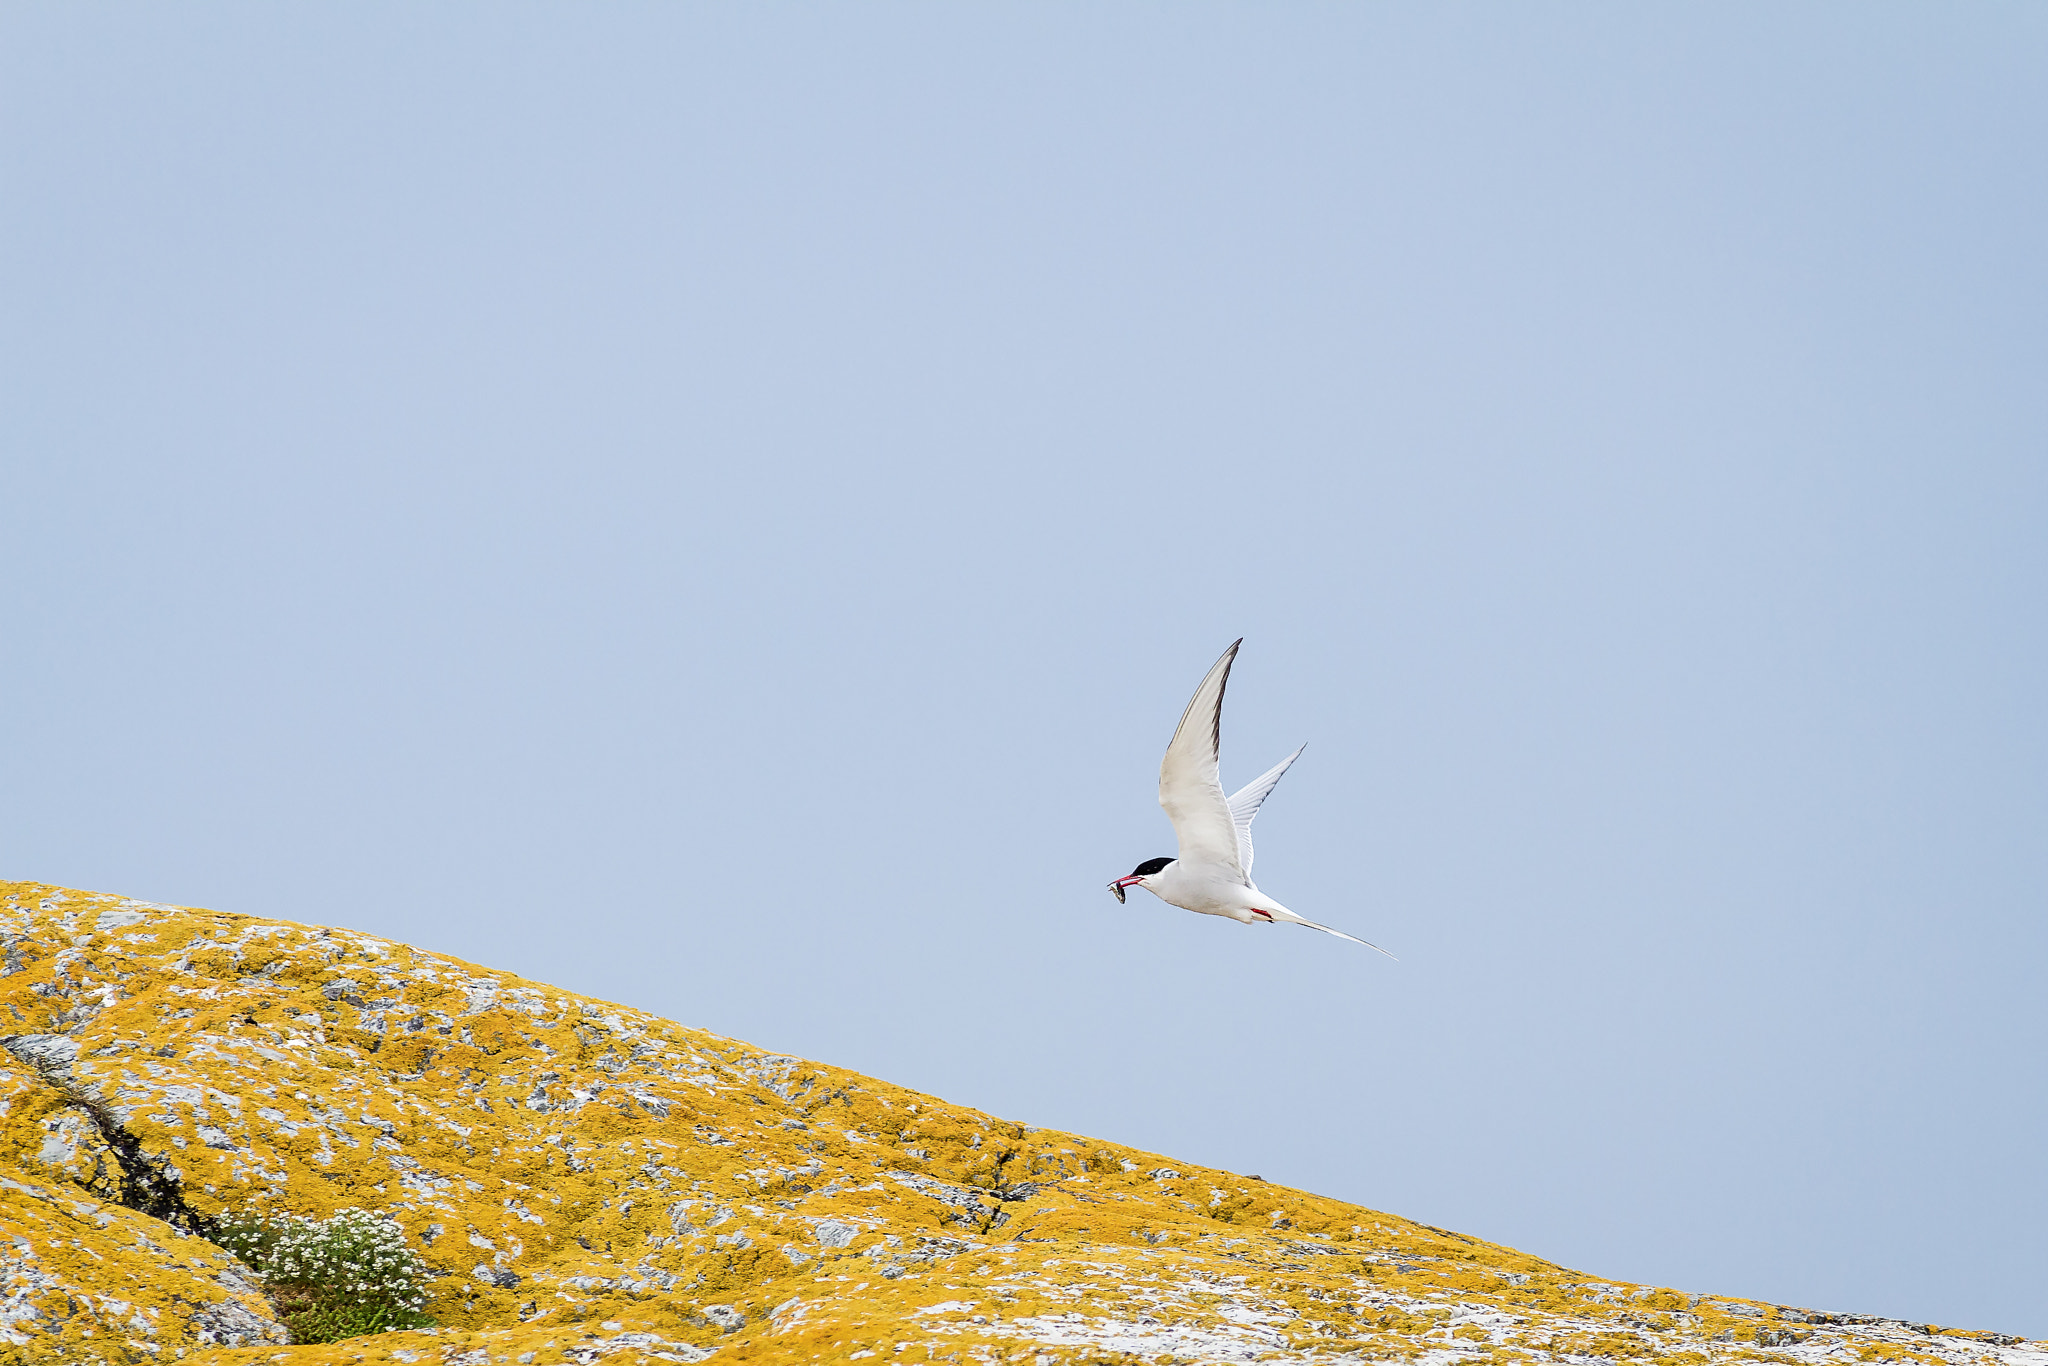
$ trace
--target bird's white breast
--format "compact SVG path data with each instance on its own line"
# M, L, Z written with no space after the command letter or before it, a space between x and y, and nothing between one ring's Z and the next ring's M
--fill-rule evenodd
M1149 877L1143 885L1169 904L1197 913L1225 916L1247 922L1256 918L1252 911L1267 900L1230 870L1178 860L1160 873Z

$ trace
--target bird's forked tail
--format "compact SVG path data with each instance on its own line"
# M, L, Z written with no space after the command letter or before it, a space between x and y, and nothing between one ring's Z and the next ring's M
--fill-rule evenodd
M1400 961L1394 955L1376 945L1328 926L1297 917L1291 922L1360 944L1381 953L1395 961Z

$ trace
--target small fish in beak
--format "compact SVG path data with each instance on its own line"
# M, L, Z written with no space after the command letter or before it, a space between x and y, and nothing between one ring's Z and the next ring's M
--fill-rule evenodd
M1124 883L1121 879L1107 885L1120 904L1126 904L1126 895Z

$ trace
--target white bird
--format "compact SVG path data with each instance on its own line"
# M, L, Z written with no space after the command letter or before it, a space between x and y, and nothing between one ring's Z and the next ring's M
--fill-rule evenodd
M1249 877L1254 855L1249 828L1264 800L1304 748L1305 744L1233 795L1226 797L1219 778L1220 713L1230 670L1242 638L1216 661L1190 701L1166 753L1160 770L1159 801L1173 823L1178 841L1178 857L1149 859L1108 886L1122 903L1127 887L1141 886L1172 905L1198 913L1228 917L1245 924L1290 923L1314 929L1387 953L1376 945L1299 916L1259 890Z

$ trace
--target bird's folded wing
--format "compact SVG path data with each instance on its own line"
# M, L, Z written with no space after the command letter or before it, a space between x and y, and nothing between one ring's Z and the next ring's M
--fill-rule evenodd
M1218 866L1242 880L1244 875L1239 862L1237 828L1219 780L1220 711L1230 669L1241 642L1240 638L1213 665L1189 703L1163 761L1160 776L1159 800L1174 825L1179 845L1178 856L1184 863Z
M1251 825L1263 802L1286 771L1305 749L1305 744L1286 757L1272 768L1227 798L1227 806L1235 828L1240 869L1248 877L1253 865L1254 852L1250 833Z

